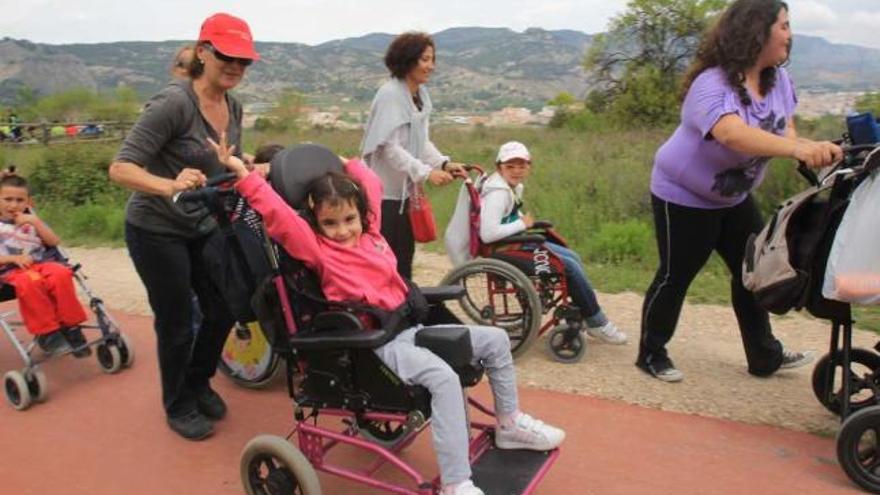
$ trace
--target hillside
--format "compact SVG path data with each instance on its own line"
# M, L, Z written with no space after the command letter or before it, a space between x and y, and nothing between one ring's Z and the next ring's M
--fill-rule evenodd
M465 109L469 111L490 110L512 105L536 108L563 90L581 96L587 88L580 62L593 37L582 32L567 30L552 31L534 28L519 33L506 28L462 27L445 30L434 35L438 46L438 69L431 85L436 107L446 110ZM0 103L11 102L21 87L29 86L42 95L76 87L108 91L122 84L129 85L145 96L159 90L167 81L167 67L175 51L184 41L49 45L5 38L0 41ZM272 101L282 88L292 87L321 101L351 102L364 107L387 74L380 60L393 35L374 33L359 37L336 40L313 46L295 43L261 42L256 45L264 59L249 70L247 80L237 91L247 102ZM820 38L797 36L795 42L791 70L799 87L832 91L873 89L880 78L880 50L830 43Z

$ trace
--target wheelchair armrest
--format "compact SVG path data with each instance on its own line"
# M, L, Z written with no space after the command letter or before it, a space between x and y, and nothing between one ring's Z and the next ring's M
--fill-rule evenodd
M542 230L546 230L553 229L554 225L551 222L547 221L535 221L533 224L532 228L535 229Z
M289 340L291 347L298 350L360 349L371 349L380 347L392 339L396 333L384 329L368 330L344 329L340 330L309 331L299 332L291 336Z
M423 295L429 304L435 304L449 300L459 300L466 292L465 288L460 285L448 285L446 286L422 287L420 289Z
M528 234L517 234L503 238L493 243L487 244L490 246L500 246L515 243L542 243L546 241L546 237L540 234L526 233Z
M318 314L313 318L311 331L318 332L323 332L337 330L357 330L364 331L363 323L352 313L343 311L326 311Z

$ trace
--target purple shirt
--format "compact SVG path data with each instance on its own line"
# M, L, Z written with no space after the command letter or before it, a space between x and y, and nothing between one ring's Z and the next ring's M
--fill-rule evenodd
M730 86L723 71L718 66L703 71L693 82L682 105L680 124L674 133L657 151L651 178L651 193L666 201L695 208L713 209L734 206L743 201L762 181L770 157L754 156L739 153L720 144L710 136L711 129L723 115L736 114L749 125L779 135L785 135L787 121L793 117L797 101L792 81L784 69L778 68L776 84L761 102L752 99L751 105L743 106L735 89Z

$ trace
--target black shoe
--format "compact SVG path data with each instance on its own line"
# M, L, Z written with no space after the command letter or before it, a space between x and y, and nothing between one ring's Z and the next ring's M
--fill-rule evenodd
M79 326L75 326L62 329L61 332L69 345L74 349L73 354L75 357L80 358L86 357L91 355L92 351Z
M661 381L669 383L673 383L682 381L684 377L682 372L675 367L671 360L667 360L654 363L649 363L640 361L636 363L637 367L648 374Z
M197 395L196 400L198 411L211 420L219 420L224 418L227 413L227 407L223 399L214 391L209 387Z
M194 410L184 415L176 417L167 417L167 423L171 429L183 437L190 440L201 440L210 436L213 432L213 425L199 410Z
M48 354L54 354L69 350L69 346L66 340L58 330L50 333L36 336L35 341L38 347L44 352Z

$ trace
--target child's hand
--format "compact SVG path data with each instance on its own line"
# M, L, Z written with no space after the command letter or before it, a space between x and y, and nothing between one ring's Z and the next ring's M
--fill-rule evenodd
M31 255L27 255L21 254L23 255L14 255L10 256L11 260L10 262L14 264L20 268L27 268L34 264L34 260Z
M216 153L219 161L228 169L236 174L240 180L248 175L249 171L245 163L233 154L236 145L228 146L226 138L226 133L222 132L220 138L219 144L208 138L210 144Z
M29 224L34 225L38 220L36 215L24 213L20 213L14 217L14 221L15 225L20 226L25 224Z
M535 222L534 218L531 213L525 213L522 217L522 219L526 227L526 229L529 229L533 227Z

